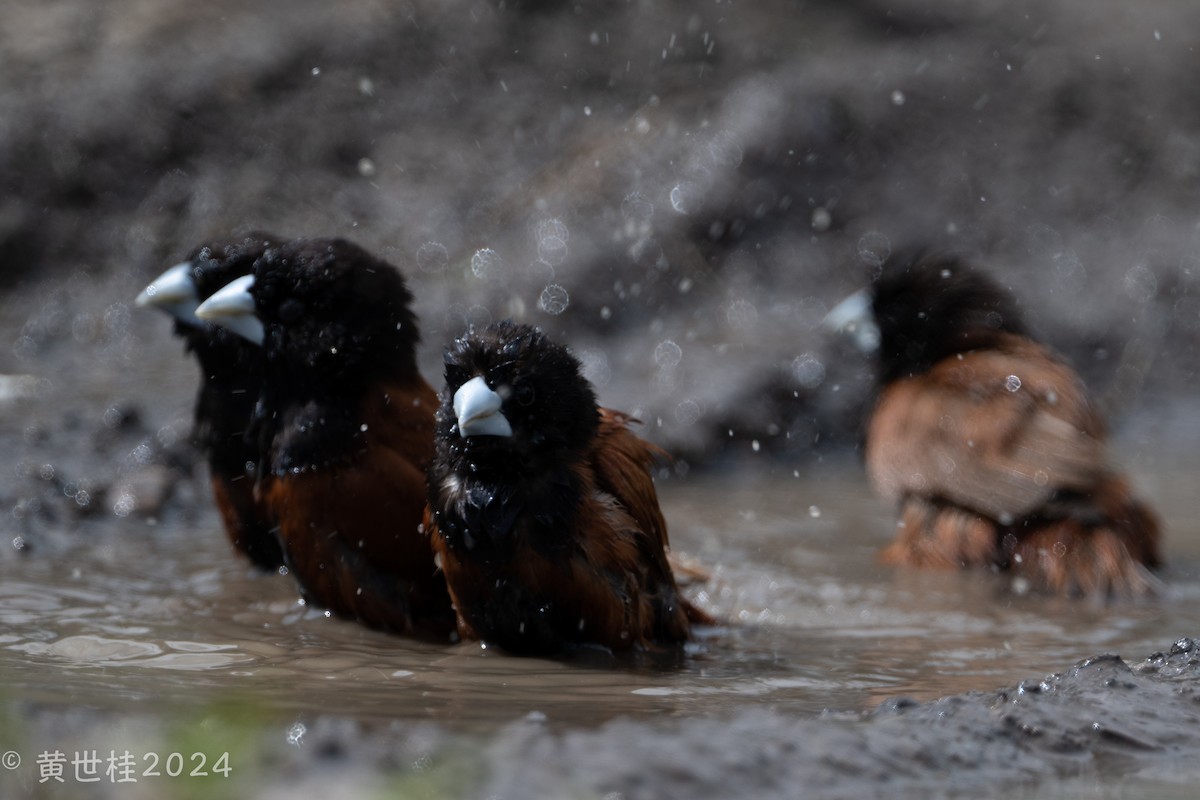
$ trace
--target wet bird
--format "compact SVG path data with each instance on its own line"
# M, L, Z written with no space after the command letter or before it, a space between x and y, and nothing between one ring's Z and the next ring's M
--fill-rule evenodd
M515 653L552 653L594 643L613 650L652 649L689 639L691 621L710 621L681 599L667 557L667 529L649 470L661 452L631 432L629 416L600 407L576 357L534 328L505 321L457 339L445 353L445 386L437 419L436 455L430 471L428 528L458 614L460 635L468 639L482 639Z
M883 554L884 562L921 567L991 566L1012 571L1036 587L1062 594L1100 596L1143 593L1155 585L1147 569L1159 566L1159 525L1155 514L1132 495L1128 481L1112 464L1106 451L1106 429L1081 379L1061 357L1028 336L1014 298L986 275L954 257L919 255L889 263L873 285L846 299L827 317L827 325L847 332L861 349L875 353L879 367L878 394L866 431L865 456L869 476L878 493L899 505L898 535Z
M307 601L371 626L403 633L441 635L453 632L454 620L445 583L435 564L428 537L420 531L425 502L425 472L432 457L436 393L418 373L415 349L420 337L410 291L398 269L342 239L294 240L265 251L251 274L234 281L199 307L198 317L236 330L262 347L262 387L256 423L261 468L256 496L276 522L285 560Z
M259 391L258 365L261 355L260 348L229 331L202 321L194 315L199 304L232 280L249 273L253 262L280 238L264 232L253 232L225 241L213 241L197 247L183 262L167 270L137 296L136 305L160 309L175 319L174 331L200 364L201 378L194 414L193 442L208 460L213 495L227 535L235 548L263 570L275 570L282 565L282 554L271 525L252 495L256 477L257 445L246 436Z

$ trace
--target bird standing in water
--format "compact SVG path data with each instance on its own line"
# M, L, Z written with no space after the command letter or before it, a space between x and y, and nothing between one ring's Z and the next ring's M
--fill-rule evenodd
M596 644L615 650L658 647L688 640L691 621L709 621L680 598L667 557L667 530L649 470L661 453L629 431L630 418L618 412L600 408L575 356L534 328L505 321L457 340L445 353L445 386L437 423L437 452L430 471L428 529L457 610L459 630L464 638L485 640L517 653L551 653L582 644Z
M882 556L887 563L921 567L992 566L1007 569L1054 593L1096 595L1143 593L1155 584L1146 569L1159 566L1159 524L1153 512L1132 495L1127 479L1109 462L1104 421L1091 403L1081 378L1057 355L1028 336L1013 297L985 275L952 257L919 256L890 263L872 286L846 299L828 315L827 325L850 334L859 348L874 353L879 365L878 395L867 427L865 452L868 475L879 494L899 505L898 535Z
M174 333L181 338L200 366L201 378L194 414L193 442L204 453L210 469L212 490L227 535L233 546L263 570L273 570L282 565L282 554L271 524L254 498L258 449L247 433L259 393L260 347L231 332L198 319L195 313L201 303L232 280L249 273L255 260L281 239L270 233L253 232L225 241L213 241L197 247L182 263L168 269L136 297L137 306L158 308L175 319Z
M261 471L256 495L274 520L287 565L310 602L380 629L438 636L449 634L455 625L448 594L421 526L425 500L425 471L432 457L436 394L419 373L415 354L419 333L411 295L399 270L343 239L295 240L265 251L251 274L236 280L199 307L198 317L236 330L262 347L262 386L256 423Z

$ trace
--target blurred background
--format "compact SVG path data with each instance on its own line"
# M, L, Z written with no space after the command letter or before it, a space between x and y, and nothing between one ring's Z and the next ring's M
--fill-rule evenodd
M511 316L539 324L579 352L605 404L639 413L650 437L697 464L764 451L799 459L854 441L870 376L861 359L831 343L816 326L829 306L865 282L889 251L916 244L969 255L1014 288L1037 331L1071 358L1117 417L1194 391L1200 322L1200 111L1192 85L1200 12L1193 3L828 1L559 3L549 2L146 3L9 0L0 41L0 187L1 372L51 378L59 392L68 387L61 350L84 351L101 372L168 344L163 321L130 312L132 294L205 238L252 226L291 236L345 236L384 255L410 276L424 328L423 362L436 385L441 347L468 325ZM148 405L145 388L122 381L115 398ZM192 382L191 365L179 361L178 382Z
M199 674L222 687L242 680L205 647L231 647L261 670L260 699L272 673L299 687L284 708L311 706L327 674L354 682L407 646L369 632L297 618L288 581L251 580L227 553L188 435L197 374L163 316L133 308L135 294L204 239L254 227L292 236L344 236L386 257L408 276L422 324L421 364L438 386L441 348L469 325L510 317L537 324L576 350L603 403L638 415L646 437L678 454L674 475L788 479L855 462L864 405L870 402L871 365L818 328L827 308L869 281L890 252L917 245L966 255L1011 286L1035 331L1077 366L1115 426L1117 461L1149 479L1150 500L1167 498L1168 550L1193 537L1200 290L1200 106L1196 93L1200 6L1192 0L971 0L632 0L572 3L531 0L376 0L261 2L154 0L2 0L0 32L0 451L7 456L0 472L0 617L10 631L4 674L30 674L27 656L53 667L18 691L45 699L67 690L46 676L74 657L77 704L42 724L55 747L106 675L114 698L188 696ZM787 663L839 681L837 691L910 692L919 697L995 684L1133 640L1136 653L1184 632L1180 618L1142 609L1111 620L1061 607L1053 625L1033 600L1006 618L992 615L994 598L962 575L891 582L870 560L891 529L891 509L863 508L866 487L798 483L775 486L770 515L727 495L675 494L673 524L691 548L727 569L719 608L769 623L765 634L721 667L699 665L682 679L702 686L669 713L707 714L708 673L735 676L763 696L802 685L804 713L831 701L819 677L786 675L766 690L756 676ZM524 684L486 659L458 654L435 688L452 699L429 715L451 717L463 691L523 686L493 713L517 715L555 672ZM149 648L210 670L170 681L142 666L104 672ZM361 671L282 661L315 641L321 655L366 652ZM883 640L881 663L845 657L844 630ZM386 681L355 709L394 715L400 693ZM942 675L961 662L966 677L950 685L927 670L932 642L943 643ZM1183 598L1177 609L1196 607L1194 559L1184 562ZM630 701L624 684L599 696L606 713ZM893 669L893 638L908 630L910 655ZM958 617L965 582L979 618ZM159 560L154 571L129 555L143 545ZM267 626L284 640L270 653L260 639Z

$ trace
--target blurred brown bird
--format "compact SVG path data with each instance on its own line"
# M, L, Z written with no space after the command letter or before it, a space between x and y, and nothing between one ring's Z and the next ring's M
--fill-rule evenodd
M249 273L255 260L281 239L265 232L253 232L224 241L214 241L199 246L181 263L167 270L136 297L136 305L162 310L175 319L174 330L200 365L201 379L194 414L193 443L205 454L210 470L213 495L227 535L233 546L263 570L275 570L284 563L272 525L253 497L258 449L247 433L259 392L260 348L232 332L202 321L194 315L199 304L232 280Z
M667 557L667 529L648 468L661 453L628 430L629 416L599 407L575 357L535 329L505 321L459 339L446 351L444 388L437 426L437 452L430 472L428 529L454 600L461 636L490 642L516 653L549 653L588 643L616 650L659 647L688 640L691 622L711 622L680 598Z
M1146 568L1159 566L1159 524L1153 512L1132 496L1128 481L1112 466L1105 447L1106 429L1079 376L1056 354L1028 337L1013 297L985 275L952 257L918 256L889 264L876 282L831 311L826 324L850 333L861 349L875 352L879 363L879 391L866 434L866 466L875 490L901 508L897 539L882 553L885 563L923 567L991 566L1010 570L1035 585L1057 593L1095 595L1143 593L1155 585Z
M340 238L292 241L265 251L250 275L236 280L200 307L199 317L238 330L263 346L262 387L256 423L261 464L257 497L274 519L285 560L308 601L371 626L398 632L443 635L453 631L454 619L446 587L421 526L425 500L425 472L431 458L437 395L418 372L415 351L420 336L405 280L394 267Z

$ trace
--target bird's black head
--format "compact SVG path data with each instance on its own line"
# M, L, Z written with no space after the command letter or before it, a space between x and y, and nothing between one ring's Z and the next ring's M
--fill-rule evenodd
M261 231L252 231L241 236L236 236L228 240L209 242L195 248L187 259L198 300L203 301L234 279L250 273L255 261L270 248L277 246L283 241L280 237Z
M574 461L590 444L599 426L599 413L593 388L582 374L580 362L564 347L551 342L539 329L506 321L489 326L481 332L472 331L452 344L445 353L445 383L437 423L438 463L453 473L482 475L535 474L559 468Z
M887 382L923 372L948 356L992 345L1003 334L1025 334L1022 316L1012 295L987 275L954 256L922 254L895 259L885 265L882 273L869 290L871 315L877 328L877 348L882 382Z
M296 240L267 250L255 264L253 286L248 290L254 299L255 314L263 325L263 342L269 366L309 383L319 381L349 386L380 379L408 380L418 375L415 348L419 340L417 320L411 306L413 298L397 268L343 239Z

